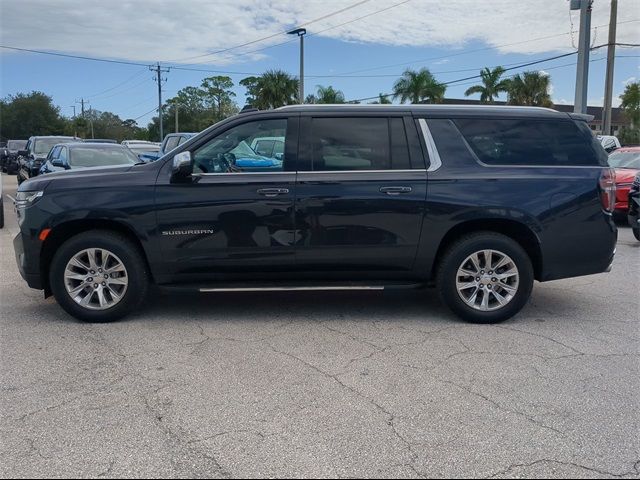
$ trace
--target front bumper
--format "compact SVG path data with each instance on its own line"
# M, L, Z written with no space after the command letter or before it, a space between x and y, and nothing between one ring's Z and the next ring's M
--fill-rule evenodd
M23 278L27 283L29 287L40 290L44 288L42 277L39 266L39 245L38 248L38 252L33 252L34 248L29 240L25 240L22 233L18 233L13 241L16 260L19 272Z

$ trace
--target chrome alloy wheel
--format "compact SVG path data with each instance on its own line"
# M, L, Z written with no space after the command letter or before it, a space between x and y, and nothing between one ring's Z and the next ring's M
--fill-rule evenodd
M128 286L128 278L127 271L122 261L114 254L108 250L97 248L89 248L81 251L73 256L67 264L64 273L64 281L67 292L76 303L85 308L93 310L105 310L114 306L123 298Z
M476 252L466 258L459 267L456 276L456 287L459 295L466 304L474 309L482 311L492 311L500 309L512 301L518 289L519 281L519 274L518 269L513 260L507 255L496 250L489 249Z

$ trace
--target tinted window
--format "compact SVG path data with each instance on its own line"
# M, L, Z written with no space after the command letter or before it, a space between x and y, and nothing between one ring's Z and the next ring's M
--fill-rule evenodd
M313 163L313 171L384 170L391 168L390 155L389 127L387 118L313 118L312 123Z
M181 137L179 136L173 136L168 138L165 147L165 152L169 152L177 146L179 141Z
M64 164L67 164L68 160L68 156L67 151L68 151L67 147L57 147L60 149L58 153L58 157L57 157L60 162Z
M194 152L194 173L223 173L283 171L284 155L262 154L250 146L256 144L256 139L267 137L275 137L275 141L285 142L287 125L287 119L274 119L270 120L254 121L235 126L215 137Z
M392 164L394 169L410 169L411 165L407 139L403 119L401 118L391 118L390 121L391 134Z
M54 147L49 153L48 157L47 158L52 160L58 158L58 156L60 152L61 147L57 146L59 147Z
M582 129L578 122L557 120L499 119L457 119L453 121L481 162L491 165L538 165L563 166L606 165L606 154L586 125Z
M124 147L117 147L112 147L93 148L87 147L76 147L71 150L68 163L73 167L82 167L86 168L93 167L127 165L132 165L137 162L137 158L134 154Z
M255 143L255 151L260 155L271 156L273 152L273 149L275 141L273 140L261 140Z

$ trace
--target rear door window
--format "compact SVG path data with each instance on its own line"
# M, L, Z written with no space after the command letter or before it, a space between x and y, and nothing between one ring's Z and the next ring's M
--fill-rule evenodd
M455 119L454 122L472 150L481 162L488 165L547 166L606 166L606 154L585 124L583 129L579 124L584 122L565 120L494 119Z
M387 170L391 168L389 129L387 118L321 118L312 118L313 166L313 171L343 171L366 170Z

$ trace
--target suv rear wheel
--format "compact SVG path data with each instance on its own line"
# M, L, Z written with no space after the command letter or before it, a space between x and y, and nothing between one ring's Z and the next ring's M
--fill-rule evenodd
M531 294L534 278L532 264L527 254L519 244L507 236L490 232L478 232L462 238L448 249L440 264L437 277L437 286L442 301L455 313L466 320L475 323L494 323L503 321L513 316L523 308Z
M57 251L52 261L49 278L52 292L63 309L73 316L81 320L91 322L109 322L121 318L139 307L145 298L149 285L147 267L138 249L129 239L115 232L95 230L82 233L67 240Z

